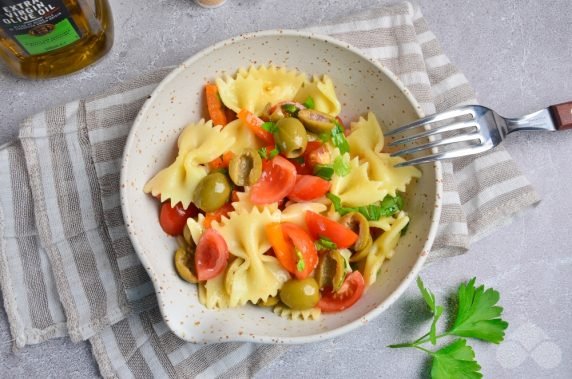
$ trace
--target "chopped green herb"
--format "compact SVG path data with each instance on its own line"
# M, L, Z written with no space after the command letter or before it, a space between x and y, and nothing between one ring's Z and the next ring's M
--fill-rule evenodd
M279 130L278 129L275 123L270 121L266 121L268 122L265 122L261 125L262 129L263 129L271 133L275 133Z
M282 110L287 113L296 118L299 111L298 107L297 107L293 104L283 104L282 106Z
M334 173L334 170L332 166L328 165L319 165L321 164L314 166L314 174L328 181L330 181L331 180Z
M365 206L357 207L344 207L339 197L331 193L326 194L326 196L331 201L337 213L338 213L342 216L351 212L359 212L369 221L376 221L383 217L388 217L393 215L403 209L403 200L400 195L393 197L388 195L380 202L379 202Z
M437 323L443 313L444 307L436 304L435 296L430 290L426 289L421 278L417 278L417 285L433 316L430 331L414 342L391 345L388 347L397 348L412 347L429 354L433 359L431 373L432 379L442 379L459 378L478 379L482 377L480 365L476 361L474 351L464 338L457 338L451 343L436 351L429 350L420 346L426 343L436 344L438 339L452 336L471 337L494 343L500 343L504 338L504 332L509 324L501 318L502 308L496 305L500 297L498 292L492 288L486 289L482 285L475 288L475 278L460 285L457 295L458 306L457 315L452 326L442 334L437 335L436 329Z
M312 97L310 96L308 96L308 97L303 104L306 108L310 109L314 109L315 107L315 103Z
M330 133L322 133L318 135L318 139L324 143L328 142L329 141L331 137Z
M271 159L278 155L279 153L279 151L276 147L270 151L269 154L269 159Z
M328 237L320 236L320 237L315 243L317 250L330 250L337 249L337 245L330 239Z
M267 149L266 147L262 147L257 150L259 155L261 158L262 159L266 159L267 157Z
M349 174L351 170L349 162L346 162L342 156L337 156L334 161L333 166L334 171L337 176L343 177Z
M297 265L297 271L301 272L304 271L305 267L305 263L304 258L302 253L299 249L295 249L297 258L298 258Z
M336 125L331 131L331 137L333 145L339 149L342 154L349 152L350 149L349 144L345 137L344 130L344 128L337 122L336 121Z

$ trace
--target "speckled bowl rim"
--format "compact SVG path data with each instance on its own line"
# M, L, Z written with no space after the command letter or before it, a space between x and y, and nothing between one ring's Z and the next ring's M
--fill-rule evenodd
M370 62L389 79L393 82L410 103L420 119L424 115L419 104L410 92L395 74L373 59L365 55L355 47L329 36L296 30L286 30L276 29L244 34L221 41L197 53L178 66L165 77L153 91L149 99L145 101L135 120L127 138L122 160L120 179L120 199L124 220L130 219L131 214L126 202L126 166L127 156L134 142L135 131L158 93L162 91L165 86L198 60L216 50L245 39L252 39L261 37L284 36L300 37L314 39L322 42L326 42L348 51ZM353 330L377 317L398 299L408 287L421 269L430 251L436 235L441 214L442 202L442 168L440 162L434 163L436 185L434 210L427 238L414 264L405 278L391 294L375 308L368 312L363 316L341 327L324 332L305 336L287 337L257 336L255 342L274 344L298 344L315 342L337 337ZM143 249L139 244L138 239L134 237L132 227L126 222L128 234L136 252L143 265L148 272L154 287L157 288L156 277L153 267L144 255L140 253ZM161 314L167 325L178 337L188 340L184 336L180 336L170 324L169 318L164 313L164 308L160 299L161 294L156 292ZM227 342L253 342L252 338L238 336Z

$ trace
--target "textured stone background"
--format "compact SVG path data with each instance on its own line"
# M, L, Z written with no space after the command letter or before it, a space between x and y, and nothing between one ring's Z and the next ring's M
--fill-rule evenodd
M504 143L544 200L537 208L528 211L514 222L475 244L467 255L440 261L424 269L423 278L441 300L449 295L461 281L477 275L479 281L500 290L506 318L510 323L507 340L499 346L473 343L485 377L506 378L572 378L571 344L572 302L572 234L570 230L572 215L572 166L569 159L572 143L572 132L563 133L523 134L512 136ZM99 92L105 88L159 67L176 64L214 42L240 33L264 29L304 27L357 10L385 3L373 0L352 1L332 0L228 0L226 5L216 10L203 10L189 0L111 0L116 26L115 46L110 54L98 64L78 74L55 80L33 82L14 78L0 69L0 145L17 135L17 125L23 118L47 107ZM430 25L453 62L464 72L477 91L480 101L507 116L516 116L556 103L572 99L572 2L568 0L522 0L498 1L474 0L440 1L418 0ZM413 339L424 333L427 326L417 289L411 288L394 306L373 322L347 336L317 344L295 347L275 363L258 374L259 378L320 377L385 377L416 378L428 375L427 359L421 352L387 349L386 344ZM99 373L88 344L73 344L64 338L12 353L5 312L0 312L0 377L95 377Z

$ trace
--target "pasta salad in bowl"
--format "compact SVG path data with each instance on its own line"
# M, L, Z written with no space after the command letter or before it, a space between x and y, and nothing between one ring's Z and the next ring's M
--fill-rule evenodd
M123 159L121 202L131 240L156 289L159 305L166 323L179 337L192 342L240 341L302 343L334 336L356 327L380 313L398 297L419 270L429 250L435 234L440 208L440 166L394 168L403 159L389 156L382 131L421 116L418 105L392 73L331 38L303 33L278 31L258 33L223 42L200 53L173 71L159 86L144 105L129 137Z

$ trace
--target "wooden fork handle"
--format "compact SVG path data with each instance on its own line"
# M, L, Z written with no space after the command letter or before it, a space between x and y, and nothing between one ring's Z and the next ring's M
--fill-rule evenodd
M557 130L561 130L572 129L572 101L568 102L550 106L549 108L553 118Z

